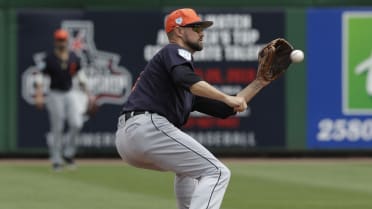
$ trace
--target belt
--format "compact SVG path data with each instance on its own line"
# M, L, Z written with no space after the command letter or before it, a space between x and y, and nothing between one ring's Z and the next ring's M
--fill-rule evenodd
M126 121L131 118L137 115L148 113L152 113L148 111L131 111L129 112L125 112L123 113L125 120Z

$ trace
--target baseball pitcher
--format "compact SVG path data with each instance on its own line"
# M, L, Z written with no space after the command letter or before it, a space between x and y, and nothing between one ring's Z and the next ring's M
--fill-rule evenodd
M36 80L36 86L35 105L41 109L45 104L49 114L50 126L50 131L52 138L48 143L50 158L53 170L60 171L65 162L69 168L75 168L74 159L76 151L75 141L78 134L83 125L84 120L83 118L84 112L81 103L85 103L81 99L83 98L72 91L73 79L76 75L85 92L86 90L86 82L87 78L81 69L80 60L74 53L68 50L68 32L64 30L60 29L55 31L54 36L54 50L46 56L43 66L39 66L42 73L50 78L50 91L45 100L42 86L47 82L43 82L43 77L40 73ZM69 127L67 137L63 137L64 126L66 119Z
M192 8L174 10L167 17L165 23L165 29L170 43L162 48L148 63L143 72L139 76L127 101L124 105L122 114L119 118L118 129L116 135L116 146L121 158L135 167L163 171L171 171L175 173L175 192L179 209L219 209L230 178L230 170L201 144L181 130L181 126L185 124L191 111L198 111L219 118L225 118L246 110L248 102L262 89L286 70L291 62L289 58L292 47L283 39L277 39L269 43L259 54L259 67L256 79L240 92L233 96L225 94L206 82L194 72L193 53L203 49L204 30L212 25L212 21L203 21Z

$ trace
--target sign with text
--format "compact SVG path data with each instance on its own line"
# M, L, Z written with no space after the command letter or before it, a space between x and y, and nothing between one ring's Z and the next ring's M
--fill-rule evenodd
M308 112L308 146L311 148L339 148L343 149L358 148L372 148L372 121L370 118L372 114L372 59L371 55L372 51L372 45L365 43L369 43L372 23L372 10L318 9L310 9L308 13Z
M81 58L83 68L87 76L88 86L98 99L99 110L95 117L88 118L78 140L79 147L92 148L112 148L114 144L117 118L135 80L153 55L169 42L163 27L164 19L168 11L148 11L144 12L61 10L52 11L20 10L18 14L18 70L19 74L18 137L19 148L45 147L49 128L47 112L34 109L35 77L45 53L53 49L53 31L58 28L65 28L70 33L69 47ZM210 83L228 94L235 94L255 79L257 68L257 53L262 46L273 39L284 36L284 13L280 11L242 11L200 10L202 18L214 21L214 25L204 32L204 49L194 55L197 73ZM247 149L257 147L285 147L284 108L284 79L279 79L265 89L250 103L247 111L224 120L210 117L201 113L193 113L183 129L207 147L216 148L238 148ZM141 27L133 27L133 19ZM44 88L45 93L48 94L48 88Z

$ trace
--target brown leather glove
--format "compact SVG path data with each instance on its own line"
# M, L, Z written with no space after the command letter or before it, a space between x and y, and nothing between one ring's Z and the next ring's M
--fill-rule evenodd
M266 81L272 81L277 79L281 75L285 72L291 63L290 54L293 50L293 48L289 42L282 38L279 38L272 41L263 47L260 51L258 57L258 61L259 63L258 67L257 78Z

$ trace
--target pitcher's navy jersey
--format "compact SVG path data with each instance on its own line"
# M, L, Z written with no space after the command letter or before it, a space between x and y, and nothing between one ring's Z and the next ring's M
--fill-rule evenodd
M69 52L69 57L67 61L63 61L56 56L55 53L51 52L53 53L49 53L45 59L45 68L41 71L45 74L50 76L51 82L50 87L52 90L67 91L71 89L72 85L72 79L75 74L80 70L80 60L76 55L75 53L71 52Z
M171 71L177 66L182 65L188 65L193 70L194 70L191 53L176 44L169 44L161 49L149 62L138 78L127 101L124 105L123 112L136 111L149 111L157 113L167 118L173 124L178 127L182 126L186 122L189 115L193 108L193 104L194 96L190 93L188 89L176 84Z

